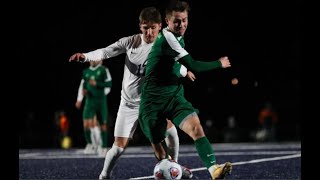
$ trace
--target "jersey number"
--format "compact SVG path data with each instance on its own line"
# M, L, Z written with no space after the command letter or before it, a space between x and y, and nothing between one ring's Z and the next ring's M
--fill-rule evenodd
M145 73L145 67L147 63L147 62L146 60L143 64L139 64L138 66L137 75L144 75Z

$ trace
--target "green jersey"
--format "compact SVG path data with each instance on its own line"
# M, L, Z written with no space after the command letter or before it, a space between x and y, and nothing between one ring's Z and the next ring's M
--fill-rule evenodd
M147 61L145 83L143 87L144 91L152 94L164 96L172 96L176 91L181 84L177 75L178 62L186 66L190 71L198 72L205 71L221 67L220 61L213 61L209 62L201 61L195 61L184 48L185 46L184 40L183 36L178 37L173 34L166 29L159 33L149 54Z
M99 65L94 68L91 67L84 70L83 72L83 76L84 84L83 88L87 90L88 91L87 98L101 99L106 96L105 93L105 87L111 87L112 83L113 82L109 80L108 74L106 70L106 67L102 65ZM96 81L96 86L94 87L89 84L89 80L92 79Z
M142 130L151 142L156 143L161 142L165 137L167 123L166 119L171 119L176 126L180 126L184 120L199 112L184 98L183 86L177 73L180 63L187 67L187 69L196 72L205 71L221 67L220 61L213 61L209 62L201 61L195 61L184 48L185 45L183 37L178 37L164 28L159 34L153 45L147 59L146 71L146 75L142 90L140 107L139 112L139 122Z
M108 68L102 65L96 65L98 66L88 68L84 70L81 82L79 87L77 101L83 101L83 95L82 93L83 89L87 90L86 96L85 94L86 99L83 112L83 120L93 119L96 114L100 123L107 123L108 116L108 112L107 95L109 92L112 85L112 79L110 74ZM90 79L94 79L96 82L96 87L89 84Z

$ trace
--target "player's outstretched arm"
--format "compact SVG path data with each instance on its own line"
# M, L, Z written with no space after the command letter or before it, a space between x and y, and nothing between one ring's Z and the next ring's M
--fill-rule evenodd
M77 53L73 54L69 59L69 62L74 61L79 62L83 62L85 60L85 56L81 53Z
M189 69L193 71L194 72L200 72L207 71L219 68L224 68L231 67L228 57L223 57L218 60L206 62L207 61L198 61L193 59L190 54L189 54L178 60L178 61Z

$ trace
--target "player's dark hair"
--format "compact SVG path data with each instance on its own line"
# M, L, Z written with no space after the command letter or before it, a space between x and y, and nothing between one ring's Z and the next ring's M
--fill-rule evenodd
M159 10L154 7L148 7L144 8L141 12L139 16L139 19L140 23L146 23L150 22L157 23L161 23L162 21L161 14Z
M176 0L174 0L170 2L167 7L165 11L166 16L171 16L173 11L180 12L188 11L187 12L189 13L191 9L188 3L184 1Z

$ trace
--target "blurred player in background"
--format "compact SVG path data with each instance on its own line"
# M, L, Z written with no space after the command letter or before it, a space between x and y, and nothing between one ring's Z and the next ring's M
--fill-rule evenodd
M139 123L143 132L149 140L154 150L157 159L160 160L167 158L166 148L164 143L166 126L166 119L170 119L177 126L193 139L200 158L208 170L213 179L222 179L231 172L232 165L229 162L221 165L217 164L214 152L212 147L204 132L195 108L185 99L182 84L176 76L175 67L176 63L181 63L194 72L206 71L218 68L226 68L231 66L228 57L223 57L216 61L197 61L193 59L189 53L185 50L184 35L188 25L189 6L187 2L181 1L174 1L166 8L166 22L168 26L161 31L155 41L147 59L145 80L142 86L141 102L139 112ZM204 39L209 33L202 35ZM203 30L207 30L205 26Z
M111 149L107 153L105 160L103 169L98 179L110 179L112 170L118 158L121 156L127 147L130 139L132 138L138 123L138 117L140 104L141 86L144 80L145 67L147 63L146 60L152 46L161 28L161 23L162 21L160 12L155 7L147 7L142 10L139 17L141 34L137 34L119 39L118 41L104 48L87 53L77 53L71 56L69 61L96 61L102 59L106 59L117 56L121 54L126 53L125 63L121 95L121 100L117 116L114 135L115 137L115 141ZM168 120L166 131L166 140L170 155L175 161L178 161L179 143L179 139L176 127ZM188 71L185 67L178 63L174 65L177 78L186 76L193 81L195 80L193 73ZM183 166L184 179L192 177L192 172Z
M85 139L87 144L84 150L84 154L92 154L97 153L101 156L105 156L107 152L108 118L108 112L107 95L110 92L112 84L112 78L108 69L108 68L103 65L101 60L99 61L90 61L90 67L84 70L83 69L82 79L79 86L77 100L75 104L76 108L80 109L84 97L86 97L83 112L83 123L84 133Z

